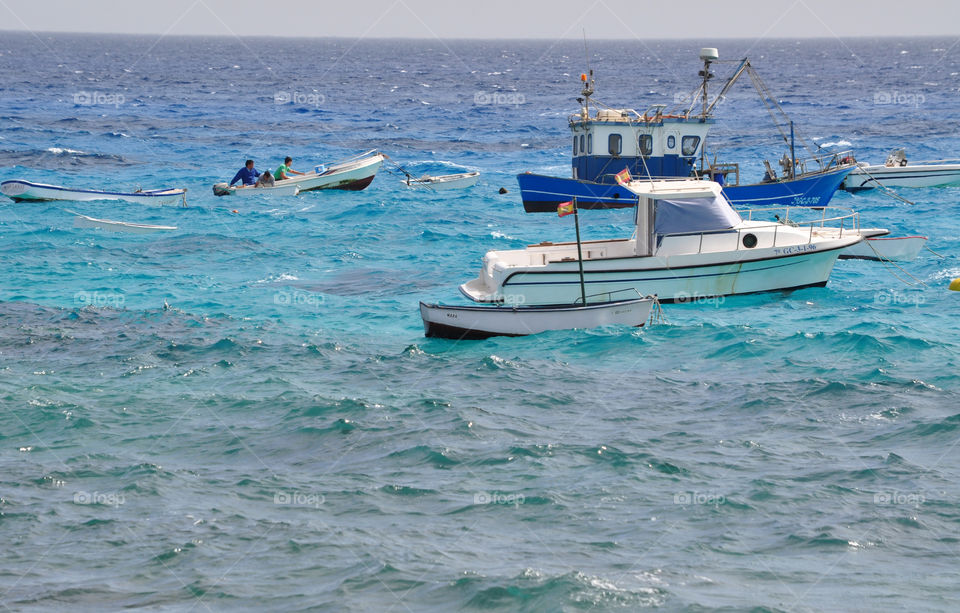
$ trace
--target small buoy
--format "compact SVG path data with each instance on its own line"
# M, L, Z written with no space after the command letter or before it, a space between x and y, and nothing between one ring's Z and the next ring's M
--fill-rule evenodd
M953 291L960 291L960 278L957 278L952 280L949 286L949 289Z
M231 211L232 213L237 214L239 211L236 209L235 209Z
M501 187L498 192L500 194L507 194L508 192L508 191L505 187Z

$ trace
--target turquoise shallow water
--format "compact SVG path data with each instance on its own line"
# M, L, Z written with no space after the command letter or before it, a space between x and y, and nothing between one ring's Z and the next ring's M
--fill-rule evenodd
M416 302L423 299L457 300L456 285L474 275L484 250L570 237L570 225L552 216L523 215L513 176L521 171L566 172L566 114L573 109L582 48L542 43L255 40L111 38L2 35L0 64L7 86L0 98L3 177L102 187L185 185L190 207L154 209L111 203L0 205L0 467L0 525L10 544L0 574L0 601L10 610L143 606L161 610L762 610L951 610L955 608L958 507L957 297L945 285L959 274L955 188L904 191L913 207L875 193L836 196L834 204L860 209L865 224L930 236L932 249L901 271L870 262L840 261L827 288L665 307L668 323L636 331L609 329L460 344L423 338ZM951 40L725 42L724 58L748 52L806 134L822 143L847 141L868 161L904 144L912 159L948 157L957 151L958 59ZM284 201L215 199L208 186L231 175L248 155L275 164L285 152L308 165L375 147L417 169L476 168L484 173L476 189L443 195L403 191L397 177L383 172L364 192L310 194ZM603 101L640 108L691 89L700 42L591 44ZM743 90L723 104L716 141L757 169L770 129ZM179 226L170 235L134 236L73 228L66 208L93 216ZM586 238L627 234L628 211L583 215ZM483 104L494 91L511 92L515 104ZM76 104L82 92L98 95L113 104ZM891 275L920 279L927 285L909 288ZM302 101L276 105L278 91Z

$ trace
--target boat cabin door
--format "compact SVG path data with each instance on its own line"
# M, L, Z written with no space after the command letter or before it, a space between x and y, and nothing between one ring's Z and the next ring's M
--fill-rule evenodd
M663 138L663 163L662 176L685 176L689 173L682 168L685 164L680 155L681 151L681 137L679 132L675 130L665 130Z

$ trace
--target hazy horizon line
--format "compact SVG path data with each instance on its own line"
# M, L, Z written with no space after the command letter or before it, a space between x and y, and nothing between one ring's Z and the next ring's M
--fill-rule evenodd
M531 42L555 41L559 39L546 36L540 37L453 37L449 38L413 36L295 36L273 35L204 34L190 33L169 34L146 32L103 32L60 30L0 29L0 35L8 34L39 35L64 35L137 37L146 36L168 38L210 38L251 39L312 40L343 40L354 41L358 40L449 41L518 41ZM874 35L853 34L840 36L799 36L795 37L761 36L756 37L713 35L708 40L722 40L726 41L747 40L754 41L758 39L773 41L871 39L914 39L955 38L956 34ZM707 37L662 37L640 38L588 38L588 42L676 41L702 41ZM565 41L582 42L583 38L570 36L558 40Z

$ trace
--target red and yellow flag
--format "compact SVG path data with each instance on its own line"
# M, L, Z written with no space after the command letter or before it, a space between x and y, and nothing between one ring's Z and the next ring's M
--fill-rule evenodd
M625 169L615 175L615 178L618 184L623 185L627 183L631 180L631 176L627 168L623 168Z
M567 201L569 202L559 203L557 210L558 216L561 217L575 213L574 212L574 206L572 201Z

